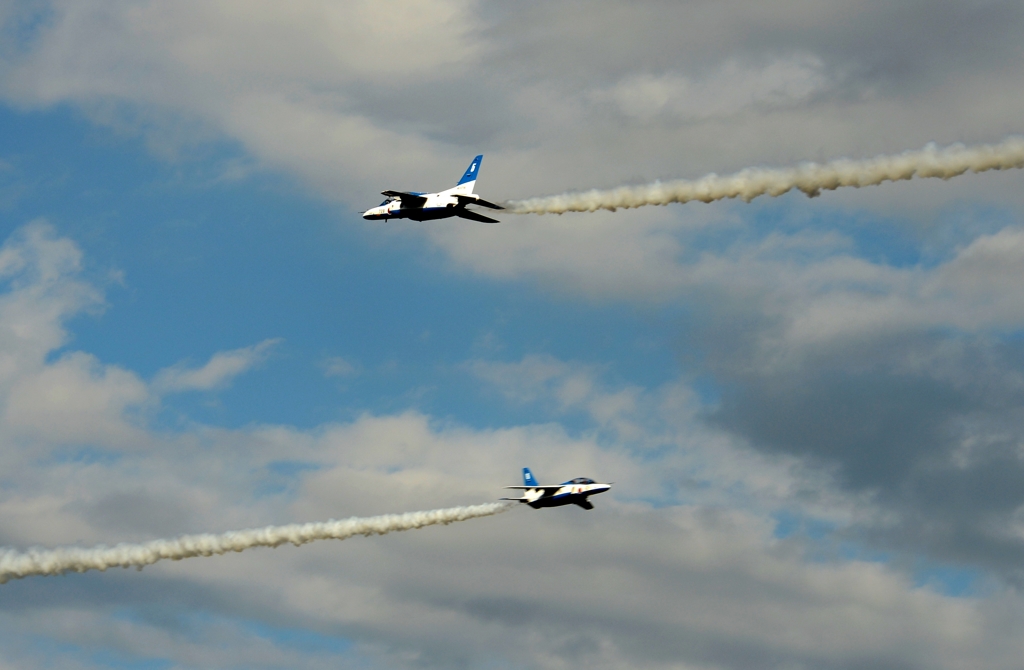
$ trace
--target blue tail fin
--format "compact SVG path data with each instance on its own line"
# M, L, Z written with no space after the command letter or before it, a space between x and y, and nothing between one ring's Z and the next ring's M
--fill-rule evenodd
M523 467L523 475L524 485L533 487L538 486L538 482L537 482L529 468Z
M458 183L459 185L476 180L479 170L480 165L482 161L483 155L479 155L475 157Z

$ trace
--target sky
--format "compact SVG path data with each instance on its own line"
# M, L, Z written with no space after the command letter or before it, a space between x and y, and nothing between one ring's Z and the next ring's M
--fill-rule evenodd
M798 670L1020 668L1024 614L1024 172L1007 171L805 195L560 215L498 214L501 224L362 220L384 189L435 191L453 186L474 155L485 154L476 191L492 202L840 158L862 159L936 145L993 143L1024 131L1024 3L999 0L537 1L439 0L0 0L0 546L17 549L138 542L187 534L485 503L501 497L526 465L547 483L583 476L615 483L594 508L522 509L442 527L108 571L19 580L0 585L0 670L351 668Z

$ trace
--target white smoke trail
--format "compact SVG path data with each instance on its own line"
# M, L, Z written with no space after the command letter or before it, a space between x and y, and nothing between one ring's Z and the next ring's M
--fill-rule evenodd
M276 547L287 542L297 546L319 540L329 539L342 540L357 535L370 536L415 529L438 524L446 524L497 514L515 507L515 503L491 503L485 504L362 518L354 517L343 520L269 527L214 534L187 535L172 539L156 540L140 544L120 544L113 547L99 546L91 548L69 547L48 550L35 549L24 552L0 549L0 584L25 577L101 570L116 567L141 567L166 559L175 560L241 551L257 547Z
M504 203L509 212L523 214L589 212L694 201L709 202L725 199L738 198L748 202L761 195L779 196L796 188L813 198L823 190L878 185L887 181L909 180L915 177L948 179L965 173L1024 168L1024 137L1010 137L998 144L969 146L957 144L941 149L932 143L921 150L863 160L842 159L823 164L807 163L789 169L748 168L732 175L722 176L711 174L696 180L680 180L581 192L511 201Z

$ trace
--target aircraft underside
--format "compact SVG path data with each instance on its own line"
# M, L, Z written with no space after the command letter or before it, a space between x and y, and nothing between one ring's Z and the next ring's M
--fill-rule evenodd
M403 208L395 210L380 218L403 218L422 222L454 217L459 217L485 223L498 223L498 221L461 206L446 206L448 207L424 208Z
M458 211L456 207L452 206L451 207L399 209L392 214L398 218L408 218L417 221L426 221L452 217L458 215Z
M529 506L535 509L546 507L553 507L574 504L588 510L593 509L593 504L590 503L587 496L571 495L562 495L564 496L547 497L528 503Z

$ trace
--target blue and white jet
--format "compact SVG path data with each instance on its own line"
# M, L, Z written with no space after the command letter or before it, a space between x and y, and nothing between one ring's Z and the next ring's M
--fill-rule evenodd
M408 218L417 221L425 221L453 217L459 217L485 223L498 223L498 221L466 208L470 205L478 205L494 209L504 209L502 206L486 201L473 193L483 155L478 155L474 159L456 186L441 192L433 193L408 192L389 190L381 192L388 198L380 205L363 212L363 218L370 220L382 220Z
M557 485L539 485L529 468L523 468L524 486L509 486L504 488L524 490L523 496L518 498L500 498L504 500L511 500L528 504L531 508L554 507L571 504L577 505L587 510L593 509L593 505L588 501L589 496L605 492L610 489L610 484L598 483L588 478L576 478Z

